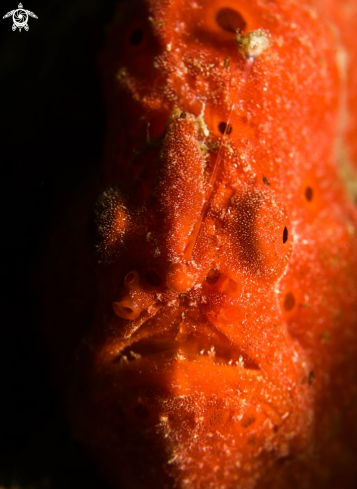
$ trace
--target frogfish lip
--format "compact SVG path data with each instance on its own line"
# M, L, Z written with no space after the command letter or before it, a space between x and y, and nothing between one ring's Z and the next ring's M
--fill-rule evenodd
M144 363L149 366L151 361L159 364L176 361L183 362L188 362L203 365L209 370L219 367L229 367L233 369L260 370L259 365L236 345L232 344L224 335L209 335L205 332L201 333L195 332L188 334L177 332L177 330L172 330L157 334L145 336L130 343L124 346L118 353L114 363L119 363L122 368L128 367L133 368L141 366Z
M236 412L239 419L249 411L260 424L267 423L275 429L284 423L284 414L292 410L291 397L275 379L271 379L263 361L250 357L239 345L235 344L212 324L208 322L195 323L195 328L182 328L175 311L174 318L166 330L162 330L163 323L152 317L133 333L130 338L124 339L106 349L107 355L104 370L102 360L98 365L100 372L99 379L103 380L103 374L108 377L109 392L115 392L115 402L132 417L131 403L147 401L150 405L150 412L170 413L170 407L174 400L189 399L193 410L198 416L201 411L201 404L208 405L214 399L220 398L229 411Z
M165 391L167 395L177 397L196 396L198 391L205 396L220 395L224 391L227 398L234 392L241 392L242 398L250 398L256 390L261 388L264 376L258 364L238 347L226 340L216 341L204 334L190 334L184 340L176 337L174 331L168 331L163 333L142 338L123 347L117 355L111 367L112 374L120 380L121 390L127 388L138 395L149 388L152 392Z

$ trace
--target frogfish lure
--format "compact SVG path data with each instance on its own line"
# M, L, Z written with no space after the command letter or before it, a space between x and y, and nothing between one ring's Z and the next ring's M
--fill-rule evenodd
M355 198L357 194L357 1L328 0L125 0L119 3L100 62L107 105L107 132L104 160L93 186L71 215L55 246L52 270L47 284L48 308L45 325L64 391L73 434L84 445L111 486L116 489L206 489L355 488L357 477L357 218Z

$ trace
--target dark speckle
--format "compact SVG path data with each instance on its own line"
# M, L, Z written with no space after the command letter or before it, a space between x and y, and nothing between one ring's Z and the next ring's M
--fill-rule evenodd
M288 231L287 227L284 227L283 234L283 244L285 244L287 242L288 238Z
M288 292L285 297L284 304L284 308L286 311L290 311L294 308L295 304L295 300L294 295L290 292Z
M270 186L271 186L271 185L268 180L264 175L262 179L264 184Z
M247 415L245 415L241 421L241 426L244 428L246 428L253 424L256 420L255 417Z
M239 32L243 32L247 26L247 24L243 17L239 12L231 8L227 7L219 10L216 16L216 23L220 26L222 30L235 34L238 29Z
M229 135L232 133L232 126L228 124L228 128L227 125L227 123L222 121L218 124L218 128L221 134L223 135L225 132L228 136Z
M305 192L305 197L307 201L311 202L313 199L313 190L310 186L306 187Z
M213 269L212 269L208 271L206 278L206 282L210 284L211 285L215 284L219 279L220 278L220 274L219 270Z

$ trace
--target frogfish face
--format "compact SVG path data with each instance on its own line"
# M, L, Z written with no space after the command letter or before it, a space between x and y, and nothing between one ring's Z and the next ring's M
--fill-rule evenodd
M190 257L186 257L204 202L206 182L206 159L198 141L198 125L195 116L174 111L170 119L164 140L159 152L159 167L156 188L146 204L135 209L118 188L110 187L99 198L94 209L95 248L112 262L103 283L102 296L105 336L96 356L96 364L111 380L113 387L106 393L123 412L126 426L129 418L135 431L147 430L148 440L167 444L164 456L191 480L199 463L208 475L212 463L225 466L225 473L214 477L225 479L239 473L236 466L263 449L266 440L279 451L282 434L308 430L311 416L308 392L308 362L298 344L289 338L281 324L281 309L275 294L276 283L286 269L293 246L291 227L285 206L264 183L240 185L239 192L221 182L199 231ZM130 429L130 438L122 442L136 448L142 445L141 434L134 436ZM293 394L298 384L300 395Z
M117 488L206 488L235 489L294 487L334 487L337 479L345 489L354 470L350 460L356 446L348 442L348 421L356 414L356 391L352 387L357 371L352 357L357 345L357 279L356 214L335 169L334 148L339 120L341 86L334 33L317 6L297 2L228 0L191 2L149 0L145 2L121 3L101 60L108 107L108 131L105 157L90 222L91 264L99 283L95 318L78 351L70 400L73 431L91 450L109 481ZM265 38L264 53L248 51L257 36ZM315 458L332 467L328 472L318 465Z

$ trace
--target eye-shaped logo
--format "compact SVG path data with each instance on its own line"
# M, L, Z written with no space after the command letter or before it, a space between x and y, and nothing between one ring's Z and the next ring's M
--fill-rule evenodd
M19 2L18 9L17 9L10 11L3 16L3 19L7 18L11 16L12 16L13 21L12 30L15 31L17 27L21 33L21 28L24 28L27 32L29 28L28 23L28 17L30 16L37 19L39 18L32 12L24 9L22 4L20 3Z

